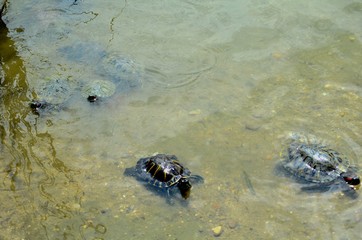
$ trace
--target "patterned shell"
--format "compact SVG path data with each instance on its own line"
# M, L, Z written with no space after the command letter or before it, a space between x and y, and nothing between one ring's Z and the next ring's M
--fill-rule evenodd
M102 97L109 97L113 95L115 93L116 89L116 88L115 84L110 81L97 79L96 80L92 80L83 86L82 91L82 95L85 97L93 96Z
M70 85L66 79L59 79L55 78L45 82L37 89L36 90L39 100L47 102L49 104L60 104L64 102L69 99L72 93L72 89Z
M326 183L331 182L341 177L341 173L342 174L348 171L350 166L348 161L340 156L339 153L322 145L314 144L309 144L294 142L288 147L288 154L286 157L284 164L284 168L288 171L296 176L301 178L307 181L318 183Z
M162 188L167 188L175 186L179 182L181 178L187 178L191 176L191 172L177 161L177 157L173 155L159 154L154 156L145 158L141 158L137 163L135 168L137 174L139 178L150 183L155 186Z

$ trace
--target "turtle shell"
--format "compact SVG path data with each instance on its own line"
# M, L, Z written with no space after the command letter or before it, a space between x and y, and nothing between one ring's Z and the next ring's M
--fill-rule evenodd
M179 190L183 198L187 199L190 195L191 185L189 179L193 178L198 181L203 181L202 177L197 175L191 175L190 170L185 167L178 161L176 156L172 155L161 154L157 154L157 155L145 158L140 158L135 167L135 173L136 177L143 181L147 182L157 187L169 190L177 187Z
M338 152L323 145L315 144L309 144L297 142L292 142L288 149L287 155L284 161L283 166L286 170L296 176L309 182L318 183L330 183L342 178L350 185L359 185L359 179L354 172L348 160L342 157Z
M65 103L71 96L73 92L70 85L66 79L60 79L56 78L46 82L42 84L37 88L35 90L37 94L37 99L33 99L29 104L32 110L35 114L39 114L41 112L50 112L54 110L58 110L62 108L63 103Z
M69 99L72 93L72 90L70 85L66 79L61 79L57 78L59 79L53 79L42 84L36 91L39 99L48 103L49 104L60 104L64 102Z
M141 65L119 53L109 52L100 44L93 42L77 42L70 45L58 49L59 53L68 60L81 64L89 70L95 74L109 80L113 81L118 91L126 92L130 90L141 86L141 79L144 74L144 69Z
M116 53L111 53L113 54L108 54L104 57L103 57L99 66L99 71L102 75L110 77L116 84L120 89L124 90L128 90L140 86L140 81L142 73L142 68L132 60L126 57Z
M82 94L84 97L95 96L105 98L103 97L108 97L112 96L115 92L116 88L115 84L110 81L104 80L92 80L83 86L82 90Z

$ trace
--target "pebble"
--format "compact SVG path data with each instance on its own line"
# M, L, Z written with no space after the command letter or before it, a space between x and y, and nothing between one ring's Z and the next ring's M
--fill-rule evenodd
M272 52L272 57L277 60L279 60L283 58L283 54L280 52L274 52L273 54Z
M238 227L239 227L239 223L235 220L229 220L228 222L228 226L230 229L234 229Z
M216 237L218 237L222 234L223 230L221 226L217 226L213 228L212 229L213 235Z
M105 226L101 224L97 224L95 228L96 232L103 234L105 234L107 230Z
M262 126L256 123L250 122L249 122L245 124L245 129L252 131L256 131Z
M193 110L188 113L188 114L192 116L199 115L201 114L201 110L199 109L195 109L197 110Z

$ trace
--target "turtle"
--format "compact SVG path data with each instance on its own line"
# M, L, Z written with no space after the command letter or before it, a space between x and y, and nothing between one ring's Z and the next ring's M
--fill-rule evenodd
M98 100L100 98L104 98L112 96L115 92L116 91L116 87L114 83L110 81L97 79L96 80L92 80L85 84L82 88L82 93L83 97L86 97L89 102L94 102Z
M59 48L58 51L60 54L68 60L81 64L91 66L96 74L109 78L117 84L128 84L128 87L134 87L138 85L142 70L142 67L133 60L118 52L111 51L107 51L101 44L94 42L75 42L73 44Z
M72 89L69 83L66 79L58 78L54 78L40 85L40 86L36 91L38 98L32 100L29 104L30 107L36 115L42 112L56 109L60 109L62 104L66 102L70 98L72 94Z
M133 88L140 87L140 81L142 73L142 68L132 60L118 53L107 53L101 60L99 67L99 72L100 74L111 78L114 83L121 89L119 90L127 91Z
M177 188L180 192L182 197L185 199L189 198L191 191L192 186L190 182L201 183L203 182L203 177L196 175L192 175L190 170L182 165L178 160L175 155L162 154L158 154L150 157L140 158L137 163L135 167L125 169L125 175L134 176L141 181L146 182L154 186L162 189L166 189L168 197L170 197L170 192Z
M133 60L117 52L107 51L101 44L94 42L76 42L71 45L62 47L58 49L58 52L69 61L75 62L85 69L85 71L90 71L93 76L97 76L103 79L111 80L115 84L117 92L126 92L138 87L142 84L140 80L143 72L143 68ZM88 100L94 100L92 98Z
M59 48L58 51L62 56L71 61L83 64L94 66L96 66L107 54L106 50L99 44L94 42L74 42L76 43Z
M307 183L317 184L309 189L313 189L316 187L327 187L327 189L335 185L342 185L343 189L347 189L344 187L348 185L348 189L357 190L360 185L360 179L356 172L356 168L350 165L349 161L341 155L341 154L325 145L317 143L307 143L294 140L289 146L284 160L282 163L282 167L289 173L297 178Z

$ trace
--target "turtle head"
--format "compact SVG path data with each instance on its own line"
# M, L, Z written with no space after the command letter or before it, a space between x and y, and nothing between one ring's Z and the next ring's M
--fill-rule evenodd
M343 178L352 189L358 189L360 186L360 179L355 173L349 172L344 172L346 173L342 173L341 175Z
M178 185L177 185L183 198L186 199L190 196L191 191L191 187L192 187L188 179L186 178L181 178L178 183Z
M41 109L45 109L48 105L48 103L44 101L34 100L32 100L29 104L29 105L32 110L34 114L39 114L39 112Z
M29 104L30 108L35 109L45 108L48 104L46 101L34 100L32 100Z
M87 98L88 101L91 102L96 102L98 100L98 96L96 95L89 95Z

